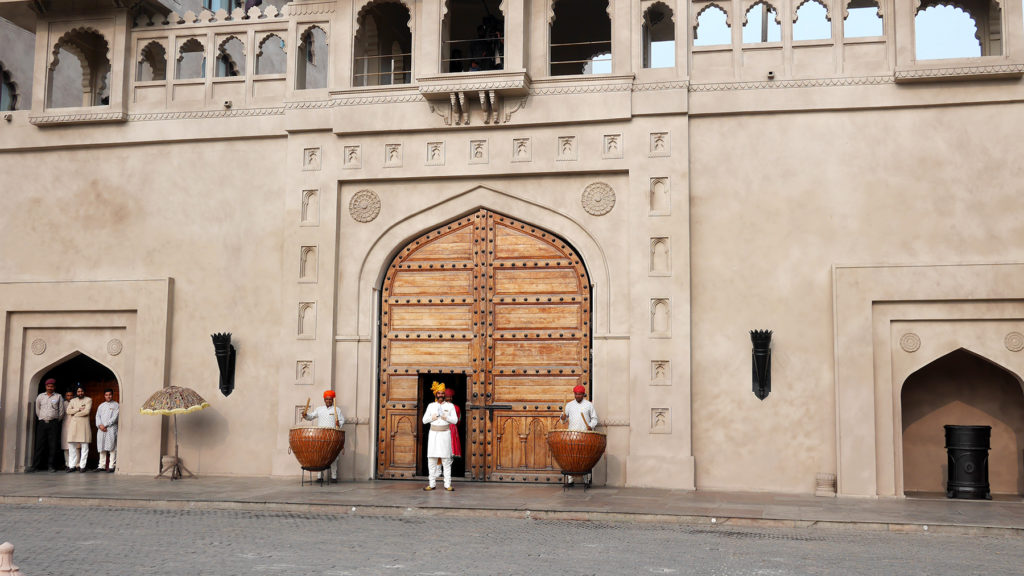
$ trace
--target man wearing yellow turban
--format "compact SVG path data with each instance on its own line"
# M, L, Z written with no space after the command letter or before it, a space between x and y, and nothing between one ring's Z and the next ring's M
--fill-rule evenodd
M443 467L444 486L447 491L453 491L451 484L451 468L453 460L451 435L449 425L458 423L458 418L454 405L445 399L445 385L436 381L432 383L431 390L436 400L428 405L422 419L423 423L430 426L429 431L427 453L429 473L429 485L424 490L434 490L439 472L438 459Z

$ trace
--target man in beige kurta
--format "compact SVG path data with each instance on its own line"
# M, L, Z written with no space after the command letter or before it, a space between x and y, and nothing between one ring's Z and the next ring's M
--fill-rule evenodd
M79 471L85 472L88 458L89 444L92 439L92 435L89 416L92 408L92 399L85 395L83 387L79 385L76 390L76 397L71 400L66 411L70 418L68 429L69 460L67 472Z

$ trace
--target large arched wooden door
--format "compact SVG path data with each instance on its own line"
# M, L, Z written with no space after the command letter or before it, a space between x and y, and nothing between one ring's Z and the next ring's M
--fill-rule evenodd
M589 390L591 357L590 282L580 257L566 242L549 232L484 209L429 232L407 244L391 262L382 287L378 453L378 478L409 478L415 476L420 455L418 438L426 432L417 412L428 400L422 398L421 375L438 374L466 375L466 437L463 441L467 475L483 480L545 482L562 479L548 450L544 434L554 426L565 402L572 397L571 389L582 382Z

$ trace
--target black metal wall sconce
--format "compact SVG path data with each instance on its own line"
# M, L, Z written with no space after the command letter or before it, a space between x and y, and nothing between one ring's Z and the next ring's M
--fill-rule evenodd
M751 330L750 335L752 346L752 387L754 395L760 400L764 400L769 394L771 390L771 341L773 332L769 330Z
M231 343L231 333L216 333L211 336L214 345L216 358L218 363L220 374L219 388L223 395L227 396L231 394L234 388L234 378L236 351L234 347Z

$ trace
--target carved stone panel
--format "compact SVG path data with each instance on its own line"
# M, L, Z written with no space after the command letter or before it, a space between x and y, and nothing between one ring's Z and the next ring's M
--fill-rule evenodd
M557 138L557 148L556 161L574 161L578 159L577 142L575 136L561 136Z
M301 226L319 226L319 191L315 189L302 190L301 202L300 221Z
M349 203L349 212L354 221L365 223L373 221L379 215L381 207L381 201L377 194L371 190L365 189L355 193Z
M426 166L443 166L445 163L445 144L442 140L438 142L427 142L426 161Z
M112 356L116 356L120 355L123 350L123 343L120 339L114 338L107 342L106 350L108 354Z
M671 263L670 240L668 237L655 237L650 239L650 263L649 272L651 276L667 276L671 275Z
M317 171L321 170L321 149L317 147L315 148L305 148L303 154L303 165L302 169L305 171Z
M649 202L650 208L649 215L654 216L664 216L670 214L671 202L669 179L666 177L656 177L650 179Z
M651 301L650 313L651 319L650 330L653 337L671 337L671 318L670 301L666 298L653 298Z
M296 363L296 385L312 385L314 382L314 362L311 360L301 360Z
M314 339L316 331L316 306L315 302L300 302L298 308L297 337L300 339Z
M651 434L671 434L671 417L669 408L651 408Z
M469 150L469 164L485 164L489 162L488 140L471 140Z
M513 141L513 153L512 162L532 162L532 155L531 138L515 138Z
M584 190L581 196L581 203L585 210L590 214L596 216L601 216L611 211L615 204L616 198L614 191L609 185L603 182L595 182L588 185Z
M299 265L299 281L313 283L317 282L318 269L317 246L303 246L300 248Z
M621 134L610 134L604 136L602 151L602 158L609 159L616 159L624 157L622 147L623 143Z
M1019 352L1024 349L1024 336L1019 332L1015 331L1008 333L1004 339L1004 344L1007 349L1012 352Z
M343 168L348 169L356 169L361 168L361 146L357 145L343 146Z
M669 360L651 360L651 385L662 385L666 386L672 384L671 377L671 365Z
M910 332L903 334L899 341L900 346L905 352L912 353L920 349L921 343L921 338L915 333Z
M46 341L40 338L37 338L32 341L30 348L34 355L42 355L46 350L47 346Z
M654 132L650 134L650 144L649 157L666 157L671 155L670 140L669 132Z
M393 143L391 144L385 144L385 149L384 166L389 168L394 167L401 167L403 163L403 157L402 145L397 143Z

